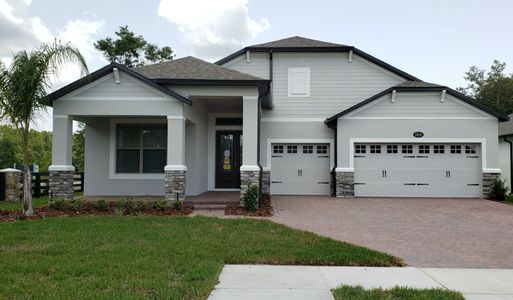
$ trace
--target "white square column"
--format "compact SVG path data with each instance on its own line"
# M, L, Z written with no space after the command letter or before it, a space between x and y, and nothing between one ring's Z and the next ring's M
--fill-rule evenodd
M52 164L49 168L49 178L50 198L55 199L59 199L72 200L74 193L74 182L73 178L75 169L72 164L72 150L73 128L73 119L67 115L53 115L53 122L52 147Z
M164 169L165 173L165 196L166 200L175 201L181 201L185 200L186 180L186 174L187 168L185 165L185 132L186 124L185 126L186 119L182 116L167 116L167 122L168 126L167 131L167 164Z
M243 99L243 133L242 154L242 166L240 167L241 199L250 185L256 185L260 190L260 182L261 170L258 164L258 143L259 135L258 137L259 119L259 102L257 96L250 96L252 97L245 96Z

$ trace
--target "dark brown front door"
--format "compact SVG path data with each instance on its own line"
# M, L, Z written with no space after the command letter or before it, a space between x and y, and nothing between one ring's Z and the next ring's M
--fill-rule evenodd
M216 136L216 188L240 188L240 170L242 151L242 131L217 131Z

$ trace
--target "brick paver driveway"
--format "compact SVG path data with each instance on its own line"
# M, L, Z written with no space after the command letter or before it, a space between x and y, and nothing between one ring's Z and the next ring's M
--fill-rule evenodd
M297 196L274 196L273 201L275 213L271 220L296 228L312 231L325 236L382 251L404 258L409 265L420 267L498 268L513 268L513 206L481 199L424 199L366 198L340 199L325 197Z

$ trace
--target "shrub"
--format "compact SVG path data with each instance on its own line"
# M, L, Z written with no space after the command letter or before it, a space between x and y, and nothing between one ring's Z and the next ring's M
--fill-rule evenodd
M175 201L173 203L173 208L177 210L180 210L182 207L183 202L179 200Z
M58 210L63 210L67 209L71 207L71 202L61 198L60 198L50 201L49 206L50 208Z
M71 206L73 210L78 211L79 211L85 207L85 201L82 197L71 202Z
M160 211L165 211L168 207L169 209L170 205L169 201L164 200L160 200L153 203L153 208Z
M495 179L492 183L491 189L488 196L490 199L500 201L504 201L506 198L507 193L509 192L509 188L506 186L506 182L499 179Z
M143 200L138 200L140 201L135 201L133 207L136 211L140 212L144 211L148 209L148 202Z
M107 210L109 206L109 202L107 200L103 199L99 199L94 202L93 203L93 208L99 211L105 211Z
M256 185L250 184L245 192L243 196L243 204L245 209L252 212L256 211L258 207L259 193L258 188Z
M125 199L117 199L114 204L115 208L119 210L126 210L124 209L128 208L129 201Z

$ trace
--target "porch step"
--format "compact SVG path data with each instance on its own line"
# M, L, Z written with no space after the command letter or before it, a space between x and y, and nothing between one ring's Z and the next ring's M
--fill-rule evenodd
M195 210L226 210L227 206L226 204L194 204L193 206Z

